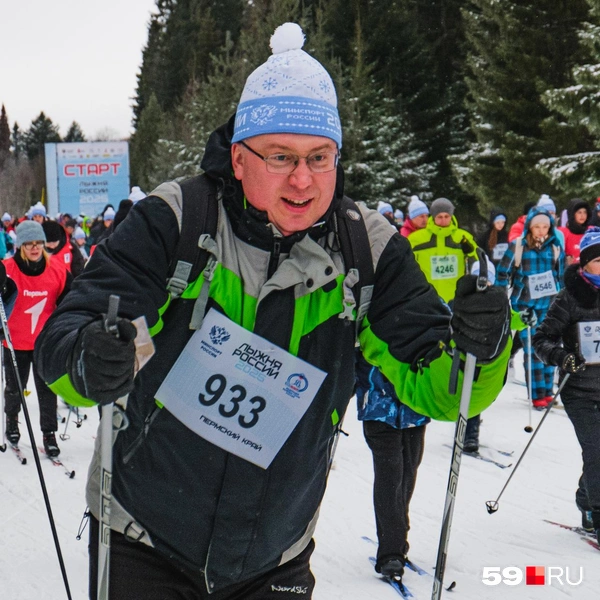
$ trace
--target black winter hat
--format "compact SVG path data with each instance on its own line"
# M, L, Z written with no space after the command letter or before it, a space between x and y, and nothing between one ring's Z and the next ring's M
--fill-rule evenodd
M61 241L66 237L65 231L61 225L55 221L47 220L42 225L43 229L45 233L47 242L52 242Z

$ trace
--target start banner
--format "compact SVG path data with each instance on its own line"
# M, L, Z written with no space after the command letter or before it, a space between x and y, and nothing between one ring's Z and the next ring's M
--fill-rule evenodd
M117 209L120 201L129 196L129 168L128 143L121 141L99 142L45 143L46 175L49 214L53 215L58 212L76 215L96 216L102 211L106 204L110 203Z

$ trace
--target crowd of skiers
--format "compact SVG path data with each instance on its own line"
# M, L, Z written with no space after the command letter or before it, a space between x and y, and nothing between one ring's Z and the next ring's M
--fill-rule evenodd
M45 206L40 202L31 207L21 219L15 219L7 213L3 214L0 235L0 253L3 259L0 263L0 282L4 288L8 280L11 284L10 292L6 297L9 310L8 325L18 370L18 379L12 367L12 359L6 340L3 347L4 377L5 384L4 395L5 431L6 439L16 447L20 441L19 416L21 404L20 382L25 389L31 369L40 409L40 423L44 450L49 457L57 457L60 453L55 434L57 427L57 396L40 377L33 359L34 344L46 321L70 289L72 280L82 272L95 246L110 235L118 223L124 219L134 201L126 199L119 205L120 221L111 205L107 205L99 216L93 219L80 216L74 218L69 214L57 215L55 220L48 218ZM138 199L146 196L135 186L130 194Z
M383 201L374 212L343 196L343 168L338 162L342 136L334 84L322 65L301 50L305 35L296 24L279 27L271 40L272 56L248 77L235 116L211 134L201 166L205 174L183 183L165 183L135 207L132 198L106 210L94 221L66 215L50 221L41 203L17 224L7 214L5 243L13 245L13 256L4 259L3 298L11 307L9 325L23 382L33 366L46 454L56 457L56 392L75 406L103 405L103 420L117 400L129 427L97 443L88 476L87 499L91 514L90 597L96 598L98 581L98 535L110 513L111 549L110 573L111 597L151 600L183 597L257 600L278 593L280 598L312 597L312 538L343 416L355 385L359 416L374 460L374 504L379 545L375 570L400 582L408 554L409 509L429 419L457 420L459 399L447 386L452 373L469 355L477 360L477 384L472 390L465 450L478 451L479 414L493 402L504 385L510 352L509 331L528 329L534 337L518 334L532 369L526 370L534 408L552 406L555 366L570 376L562 397L583 449L584 469L576 499L586 526L600 534L600 476L598 376L600 333L600 228L591 227L600 209L574 199L560 229L553 200L545 194L509 230L504 210L493 210L486 231L475 237L459 226L452 201L439 197L428 206L415 195L407 206L407 216ZM291 425L266 468L253 454L257 424L279 433L283 420ZM17 444L19 398L6 367L6 436ZM113 449L110 508L100 503L105 442ZM292 361L286 384L255 388L247 373L264 383L267 369L281 369ZM143 370L135 351L138 331L153 336L155 352ZM223 355L226 347L253 359L240 368L211 360ZM313 394L303 413L283 408L292 396L295 406L308 386ZM202 390L185 386L174 396L163 388L187 381L193 368ZM106 313L110 293L120 296L119 314L108 328ZM489 286L478 289L473 273L484 270L480 260L486 260ZM207 412L200 418L176 411L179 401ZM320 387L307 380L308 367L326 374ZM219 432L214 439L197 431L198 420ZM238 423L249 444L234 446ZM281 362L269 354L280 349Z
M589 531L596 531L600 543L600 374L598 365L600 359L600 197L592 207L586 200L573 199L562 213L561 225L557 225L557 210L553 199L543 193L537 203L526 203L521 217L508 228L506 212L499 208L492 209L486 229L474 239L468 232L458 227L452 202L440 197L429 207L415 195L408 204L408 216L380 201L378 209L408 240L424 273L439 295L451 307L459 278L466 273L479 274L479 265L475 250L478 245L486 254L489 284L507 288L513 311L511 326L515 333L513 353L523 348L524 369L533 407L542 411L554 402L555 368L559 367L560 378L570 374L560 396L582 447L583 470L576 496L576 504L582 514L582 526ZM409 504L416 481L416 472L423 454L425 426L429 420L398 402L393 387L378 370L359 358L357 374L358 416L364 423L364 433L374 459L374 503L379 543L377 570L397 578L401 577L408 550ZM478 452L480 415L474 415L468 420L463 451Z

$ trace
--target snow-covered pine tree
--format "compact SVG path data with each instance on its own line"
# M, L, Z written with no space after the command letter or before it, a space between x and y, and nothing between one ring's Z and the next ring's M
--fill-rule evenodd
M584 151L545 158L539 161L537 168L543 173L548 176L554 185L570 197L595 198L599 195L600 187L600 0L587 0L590 7L590 16L588 21L584 23L580 32L580 40L587 52L587 60L573 69L574 85L558 89L549 90L541 97L545 104L551 109L560 113L575 128L580 127L579 138L583 143L587 142L588 146Z
M379 87L373 73L375 65L366 63L366 47L359 15L356 19L353 46L355 50L354 63L347 73L346 81L342 87L341 118L344 125L344 140L342 150L342 163L345 169L345 192L355 199L363 201L374 208L379 200L391 203L397 208L404 207L411 195L429 189L429 180L435 173L435 168L425 160L425 152L418 148L401 103L388 97L385 90Z
M562 150L576 132L567 124L558 124L552 121L550 111L541 101L541 94L548 89L567 85L571 80L571 69L576 60L578 50L577 31L581 22L587 14L585 0L469 0L463 11L468 49L467 67L468 104L475 141L467 152L453 158L453 166L463 188L478 197L480 210L484 215L494 205L500 205L516 216L527 199L537 199L541 192L556 193L548 178L534 167L541 157L551 155L557 147Z

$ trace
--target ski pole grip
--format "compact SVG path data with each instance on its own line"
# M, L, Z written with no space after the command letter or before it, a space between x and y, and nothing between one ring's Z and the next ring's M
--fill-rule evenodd
M486 256L484 252L481 248L477 248L476 251L478 257L479 263L479 275L477 276L476 289L479 292L485 291L487 287L488 279L488 269L487 260Z
M113 334L115 337L119 337L119 332L117 324L118 312L119 305L120 301L120 296L112 294L109 297L108 310L105 322L105 330L109 333Z

